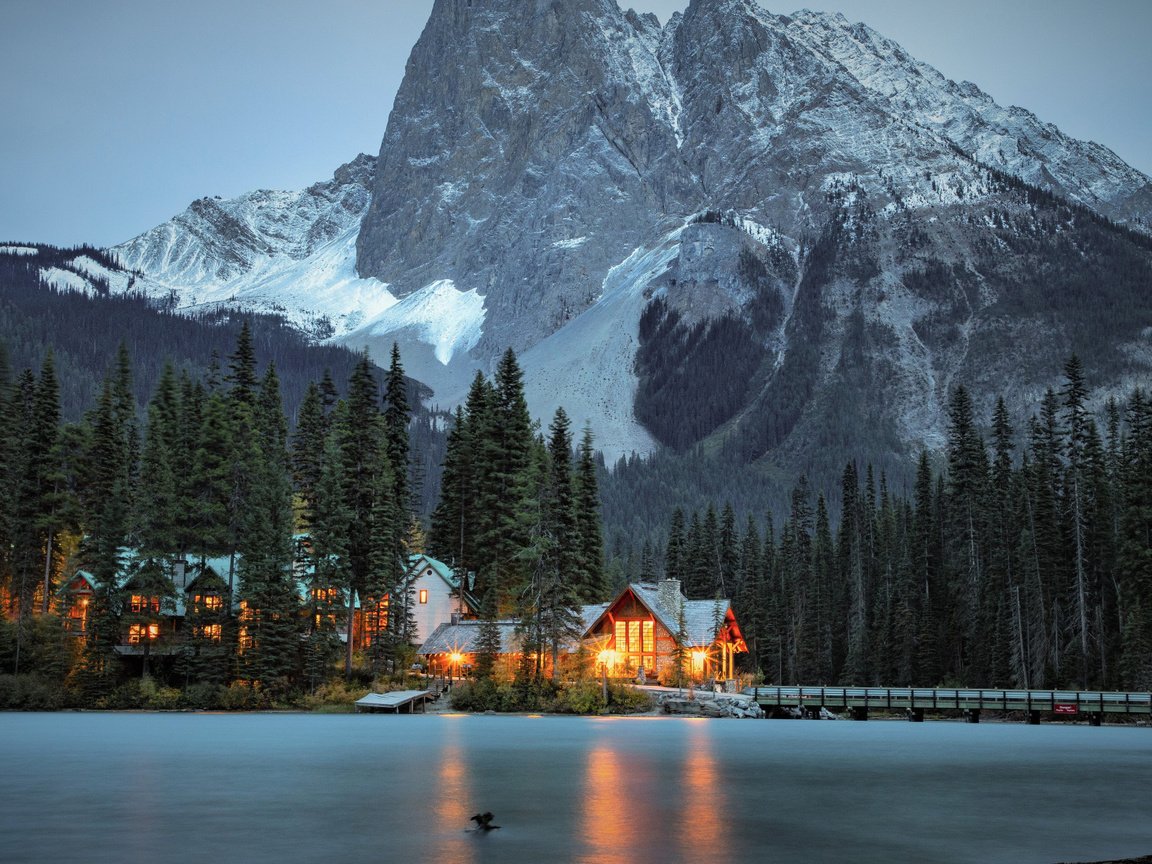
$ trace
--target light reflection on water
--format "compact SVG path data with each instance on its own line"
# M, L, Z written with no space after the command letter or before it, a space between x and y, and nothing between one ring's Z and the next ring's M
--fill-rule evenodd
M617 752L611 747L598 744L590 748L584 780L583 807L579 836L585 845L585 851L578 860L583 864L628 864L627 853L630 821L625 778Z
M713 750L713 744L708 725L711 721L699 719L686 720L688 727L682 776L683 801L682 808L684 816L680 823L681 847L696 860L705 860L723 847L725 815L728 811L723 784Z
M473 845L470 837L459 827L467 824L476 810L470 811L471 793L468 784L468 770L465 760L465 751L461 745L458 724L452 723L445 731L442 748L434 768L438 764L438 785L432 798L434 817L429 827L435 831L438 861L469 863L473 861ZM458 721L464 718L450 718Z
M858 723L496 717L125 714L0 715L0 862L268 862L390 862L450 864L598 864L707 861L817 861L1041 864L1152 853L1152 825L1145 802L1152 771L1152 729L936 723ZM472 832L469 816L491 809L501 830Z

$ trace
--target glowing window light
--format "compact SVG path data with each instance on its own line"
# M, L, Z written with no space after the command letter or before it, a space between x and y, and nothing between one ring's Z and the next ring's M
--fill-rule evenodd
M703 650L693 650L691 654L692 669L694 675L703 675L705 664L707 657L707 652Z

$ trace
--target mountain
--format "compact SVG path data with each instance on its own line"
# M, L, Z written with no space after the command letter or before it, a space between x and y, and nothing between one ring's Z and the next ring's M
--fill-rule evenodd
M438 0L411 57L376 160L361 156L326 182L297 194L262 192L231 201L201 199L184 214L115 250L148 291L188 308L224 303L280 312L314 336L372 350L379 358L397 339L409 370L449 405L509 345L521 353L531 407L544 419L561 403L578 423L589 420L608 454L705 445L738 461L800 468L855 452L896 460L943 441L946 394L961 382L989 401L998 393L1023 406L1056 381L1067 353L1079 351L1098 393L1148 379L1152 325L1152 181L1100 145L1072 139L1022 109L1001 107L971 83L954 83L866 26L821 13L771 14L749 0L696 0L665 24L602 0Z

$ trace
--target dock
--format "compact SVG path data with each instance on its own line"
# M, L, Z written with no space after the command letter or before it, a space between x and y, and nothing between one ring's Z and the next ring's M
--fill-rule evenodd
M409 690L377 694L370 694L356 701L355 705L358 713L362 712L373 713L414 713L417 706L423 714L427 700L435 698L432 690Z

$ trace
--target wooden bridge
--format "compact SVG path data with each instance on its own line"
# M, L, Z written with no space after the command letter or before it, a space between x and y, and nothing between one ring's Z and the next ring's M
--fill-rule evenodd
M1036 724L1044 714L1062 718L1084 717L1093 725L1100 725L1105 715L1152 715L1152 693L1137 693L1042 690L817 687L752 687L743 689L743 693L750 695L771 715L772 709L797 709L803 717L819 718L822 709L847 712L856 720L867 720L870 711L905 712L911 722L922 722L926 712L958 712L969 722L978 723L982 711L1023 713L1029 723Z

